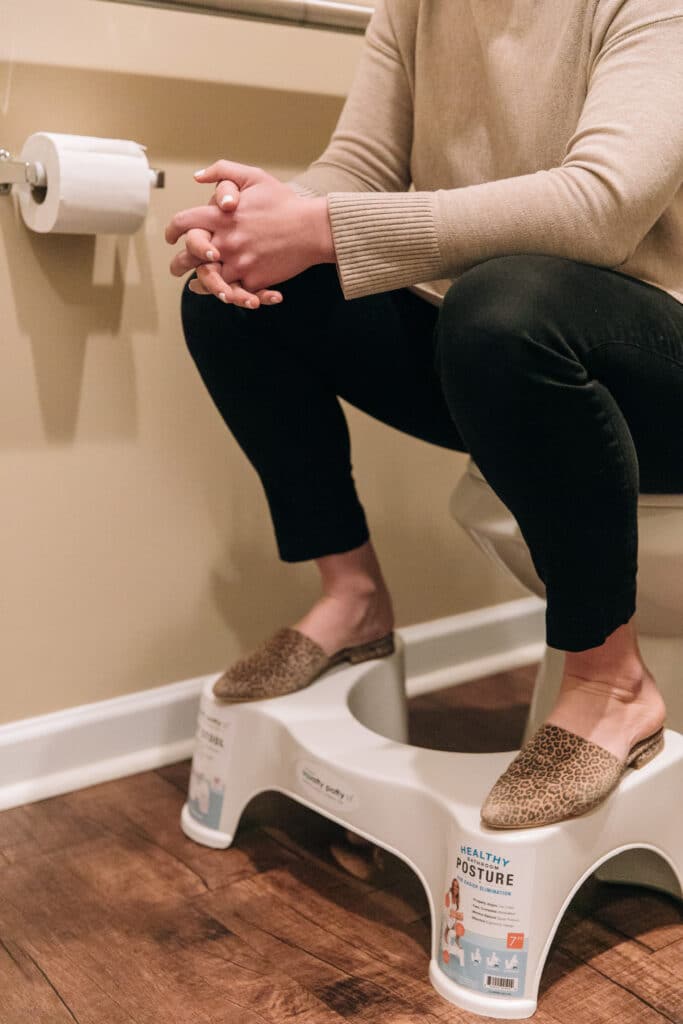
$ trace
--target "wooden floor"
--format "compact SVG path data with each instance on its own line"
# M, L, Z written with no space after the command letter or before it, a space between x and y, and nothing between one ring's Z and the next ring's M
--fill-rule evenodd
M338 1024L343 1020L368 1024L476 1023L484 1019L459 1010L437 995L428 980L430 928L426 898L418 880L402 862L387 853L365 882L343 872L330 852L331 844L345 845L343 829L279 794L262 794L247 807L232 849L212 852L183 836L178 823L189 776L189 761L0 813L0 1024ZM543 976L536 1024L651 1024L683 1021L683 920L678 902L649 890L607 885L590 878L574 899L555 938ZM411 741L417 745L466 750L511 749L519 744L534 671L527 667L410 701Z

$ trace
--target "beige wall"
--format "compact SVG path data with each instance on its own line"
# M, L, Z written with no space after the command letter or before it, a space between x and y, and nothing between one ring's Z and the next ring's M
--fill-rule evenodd
M300 617L319 592L313 563L280 563L260 481L219 419L186 352L179 323L180 282L167 272L171 252L162 230L173 213L209 193L192 182L191 171L221 155L262 166L285 179L321 152L336 121L362 42L361 37L82 0L0 0L2 30L0 76L0 145L17 153L30 132L45 130L135 139L147 145L151 164L167 171L167 189L154 193L146 227L132 237L37 236L25 229L12 198L0 198L2 341L0 348L0 567L2 575L0 721L5 722L216 671L277 627ZM525 594L515 582L501 576L449 517L446 502L467 458L400 434L344 403L353 439L355 476L394 601L398 627Z

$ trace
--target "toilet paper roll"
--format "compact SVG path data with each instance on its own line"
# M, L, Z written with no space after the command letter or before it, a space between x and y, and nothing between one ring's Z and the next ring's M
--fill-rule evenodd
M38 189L25 185L18 186L20 211L24 221L31 230L42 233L63 233L94 234L105 233L130 234L138 230L147 214L153 173L149 167L143 146L133 141L41 132L27 138L20 156L21 160L41 164L46 174L46 189Z

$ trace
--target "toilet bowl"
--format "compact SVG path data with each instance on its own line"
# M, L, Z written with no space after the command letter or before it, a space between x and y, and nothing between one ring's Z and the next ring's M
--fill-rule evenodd
M667 706L666 727L683 734L683 494L640 494L638 500L638 566L635 623L643 659L655 678ZM478 545L498 565L534 594L545 599L547 590L536 572L529 550L515 518L488 483L471 456L466 469L451 495L450 513ZM527 740L550 713L559 688L564 668L564 652L547 646L536 677L532 701L523 739ZM637 851L631 856L618 857L598 873L603 880L646 883L673 892L669 879L660 873L661 864L644 860L643 851Z
M651 636L683 638L683 494L640 494L638 500L638 530L639 534L636 620L639 633ZM454 517L492 558L527 588L542 598L546 596L545 586L536 573L528 548L515 519L487 482L474 460L470 458L463 476L451 497L450 510Z

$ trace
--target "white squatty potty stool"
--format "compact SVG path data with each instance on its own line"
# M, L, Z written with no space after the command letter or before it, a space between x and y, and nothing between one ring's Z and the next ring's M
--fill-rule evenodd
M245 804L262 791L276 790L379 845L405 861L421 879L428 900L432 925L430 981L443 998L471 1012L502 1019L526 1018L535 1012L541 973L553 935L574 892L597 866L621 851L643 847L661 857L679 887L683 882L683 845L680 823L666 795L676 795L683 772L683 735L667 730L664 751L642 770L626 772L615 795L588 814L568 822L527 830L499 831L481 825L479 809L485 795L516 753L466 754L411 747L407 742L404 640L397 629L393 655L353 666L336 666L304 690L283 697L243 704L223 705L216 701L211 690L217 676L207 678L202 694L188 801L182 811L182 829L192 840L218 849L231 846Z

